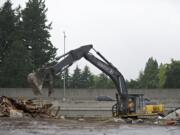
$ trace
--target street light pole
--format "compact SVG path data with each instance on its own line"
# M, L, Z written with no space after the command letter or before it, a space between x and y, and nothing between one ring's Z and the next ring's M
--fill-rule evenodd
M66 69L64 72L64 80L63 91L64 89L63 94L63 101L65 101L66 100L65 95L66 97L66 79L65 81L66 73ZM66 34L64 30L63 35L64 33L64 55L65 53L65 48L66 50L65 45L66 41L65 43L66 38ZM65 56L64 57L65 59Z

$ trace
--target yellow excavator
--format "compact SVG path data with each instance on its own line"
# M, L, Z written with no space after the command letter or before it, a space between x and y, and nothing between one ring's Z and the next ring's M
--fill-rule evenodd
M143 95L129 95L128 92L125 81L123 76L114 65L107 60L102 54L94 49L92 45L85 45L73 50L72 50L65 54L57 58L58 62L58 63L51 66L44 67L36 70L36 71L29 74L28 77L28 81L31 86L32 86L34 94L42 94L42 89L44 81L46 81L48 85L49 93L49 97L53 91L53 85L54 77L62 72L72 65L75 61L79 60L82 58L84 58L111 78L115 85L117 90L116 97L116 103L112 108L112 115L115 117L126 117L142 115L150 115L155 114L161 112L162 114L163 110L163 106L144 106L143 99ZM100 58L97 58L94 54L90 53L90 50L94 50L95 52Z

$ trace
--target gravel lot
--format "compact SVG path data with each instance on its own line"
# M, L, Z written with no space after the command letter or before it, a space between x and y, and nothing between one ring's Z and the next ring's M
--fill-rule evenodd
M180 127L178 126L160 126L136 124L137 125L128 124L130 125L124 124L122 124L110 121L104 120L86 120L82 119L76 120L58 119L33 119L27 118L23 119L7 118L0 118L0 135L51 135L49 134L56 135L180 135Z

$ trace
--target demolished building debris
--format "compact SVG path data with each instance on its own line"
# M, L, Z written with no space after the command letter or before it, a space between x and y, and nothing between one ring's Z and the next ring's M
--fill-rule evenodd
M52 109L52 104L39 104L34 102L36 101L23 99L18 99L16 100L12 98L4 96L3 96L1 97L0 98L0 116L17 117L29 116L34 117L40 116L43 117L55 117L57 114L57 112L55 112L51 113ZM58 108L58 112L60 109L61 108Z
M83 121L90 118L92 119L92 117L87 117L86 110L83 110L86 108L81 108L82 104L75 106L77 104L73 104L74 108L69 110L64 105L57 100L51 100L53 101L47 100L41 100L33 99L27 100L29 99L18 98L16 99L4 96L3 96L1 97L0 98L0 117L5 117L22 118L29 117L34 118L38 117L43 118L55 118L66 119L70 118L71 119L77 118L79 122L80 121ZM165 116L161 116L150 118L151 117L133 118L127 118L125 119L119 118L105 117L106 116L100 117L95 117L93 118L97 120L101 118L107 118L107 121L112 121L116 123L131 124L145 124L166 125L180 125L180 109L176 109L169 113L164 117ZM72 114L73 113L77 113L77 115L73 117L68 116L68 112ZM78 111L85 114L84 116L78 114L78 112ZM73 111L73 110L74 109L80 109L75 111L77 111L77 112ZM66 105L70 105L67 102ZM90 109L87 111L91 111ZM66 111L67 114L65 114ZM89 101L88 104L90 103ZM61 103L61 108L60 106ZM64 114L63 113L64 110Z
M178 108L174 110L164 117L164 119L171 120L180 120L180 108Z

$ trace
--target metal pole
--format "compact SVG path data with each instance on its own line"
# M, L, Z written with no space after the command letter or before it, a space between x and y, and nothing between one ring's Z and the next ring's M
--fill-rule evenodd
M66 97L66 82L65 78L66 74L66 69L64 72L64 82L63 91L64 89L63 94L63 101L67 100L66 99L65 95ZM66 34L64 30L63 35L64 33L64 56L65 54L65 45L66 41L65 43L66 38ZM64 57L65 59L65 56Z

